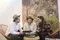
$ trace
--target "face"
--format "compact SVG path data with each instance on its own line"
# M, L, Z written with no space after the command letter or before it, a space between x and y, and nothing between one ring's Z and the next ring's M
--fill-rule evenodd
M43 21L39 18L37 18L37 19L39 23Z
M30 25L33 21L32 19L28 19L27 21Z
M17 18L16 23L19 23L20 21L20 17L18 17L18 20Z

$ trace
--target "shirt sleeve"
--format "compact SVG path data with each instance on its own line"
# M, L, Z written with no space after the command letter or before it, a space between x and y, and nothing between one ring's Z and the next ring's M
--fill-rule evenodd
M35 22L33 25L33 31L30 33L35 33L37 29L37 26Z
M13 34L19 34L19 32L16 32L15 29L15 25L12 25L10 28L10 32Z
M26 31L27 31L27 26L25 22L23 30Z

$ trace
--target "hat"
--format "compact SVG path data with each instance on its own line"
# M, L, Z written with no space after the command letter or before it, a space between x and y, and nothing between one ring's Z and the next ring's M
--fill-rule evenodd
M30 15L29 17L28 15L27 20L29 19L33 20L33 19Z
M18 18L16 17L20 17L20 15L16 15L16 13L13 17L13 19Z

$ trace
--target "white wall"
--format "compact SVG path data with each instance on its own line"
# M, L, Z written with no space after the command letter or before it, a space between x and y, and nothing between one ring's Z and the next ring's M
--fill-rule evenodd
M5 24L10 25L11 24L13 19L12 18L14 14L22 14L22 0L0 0L0 24Z
M59 20L59 24L60 22L60 0L56 0L58 1L58 10Z

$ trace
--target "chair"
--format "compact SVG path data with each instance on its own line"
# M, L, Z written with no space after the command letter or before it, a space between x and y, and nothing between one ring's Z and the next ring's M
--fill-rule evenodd
M60 29L59 27L59 29L52 33L51 35L54 39L56 37L57 33Z
M13 40L9 37L5 36L5 34L7 30L8 26L4 24L0 24L0 33L8 40Z

